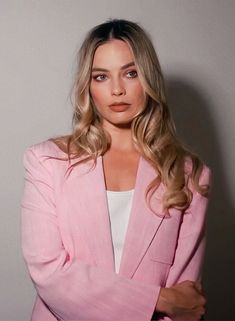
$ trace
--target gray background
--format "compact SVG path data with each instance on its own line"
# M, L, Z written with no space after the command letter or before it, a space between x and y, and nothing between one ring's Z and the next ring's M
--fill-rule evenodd
M235 262L235 217L234 213L235 203L235 152L234 145L235 135L234 122L235 118L234 67L235 47L234 43L235 27L235 1L231 0L128 0L71 1L53 0L49 1L9 0L0 0L0 106L1 110L0 125L1 134L0 201L1 210L0 241L1 260L0 269L0 321L28 321L35 294L23 262L20 246L20 203L23 187L22 153L28 145L41 141L55 135L68 133L70 129L72 110L69 99L69 94L73 79L75 63L75 55L87 30L110 17L125 18L140 22L151 34L165 75L170 106L177 125L179 134L203 159L214 171L214 185L208 217L208 241L204 274L204 285L208 300L208 319L221 320L235 320L234 288Z

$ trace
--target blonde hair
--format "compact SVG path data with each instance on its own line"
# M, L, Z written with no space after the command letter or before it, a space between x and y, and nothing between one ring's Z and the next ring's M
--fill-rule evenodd
M174 124L167 106L163 76L157 55L149 36L138 24L130 21L118 19L112 19L93 28L87 35L79 51L78 69L74 86L74 102L75 108L73 116L73 131L64 144L69 157L82 157L83 161L90 159L96 161L97 157L103 155L108 149L111 139L101 126L100 116L97 112L89 92L92 65L95 52L99 46L113 39L119 39L126 42L132 51L138 75L146 96L145 108L133 119L131 127L133 140L137 146L142 156L155 168L159 175L150 184L146 192L146 197L151 196L161 182L167 187L162 200L164 209L175 208L185 209L191 204L192 192L188 185L189 178L193 188L206 197L208 190L208 186L199 186L199 179L204 165L197 156L184 147L177 137ZM54 141L61 145L61 138ZM187 170L186 162L191 169Z

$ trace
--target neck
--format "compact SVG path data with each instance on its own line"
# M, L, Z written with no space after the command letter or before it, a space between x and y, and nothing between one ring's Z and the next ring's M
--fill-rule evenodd
M106 124L102 127L108 132L111 137L111 144L110 149L115 150L128 151L132 151L136 150L136 148L133 142L131 128L130 126L116 126L112 124Z

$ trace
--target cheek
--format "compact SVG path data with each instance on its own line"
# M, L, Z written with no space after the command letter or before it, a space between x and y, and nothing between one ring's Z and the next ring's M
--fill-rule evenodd
M102 104L105 100L104 90L100 90L102 89L98 87L94 85L94 86L91 85L90 89L90 93L92 98L94 102L98 105Z
M99 97L99 92L95 86L91 85L90 88L90 94L92 98L94 101L97 100L98 95Z
M135 99L137 103L143 104L145 100L145 97L143 89L141 85L140 84L136 84L134 88L132 90L133 96Z

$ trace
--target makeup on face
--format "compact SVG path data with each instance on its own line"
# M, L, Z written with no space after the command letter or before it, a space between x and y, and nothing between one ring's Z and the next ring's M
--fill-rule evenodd
M93 61L90 88L90 92L95 106L102 120L102 124L111 123L114 125L130 124L134 118L144 106L145 100L144 91L140 82L136 68L133 55L128 44L124 41L117 39L113 39L108 42L99 46L96 50Z

